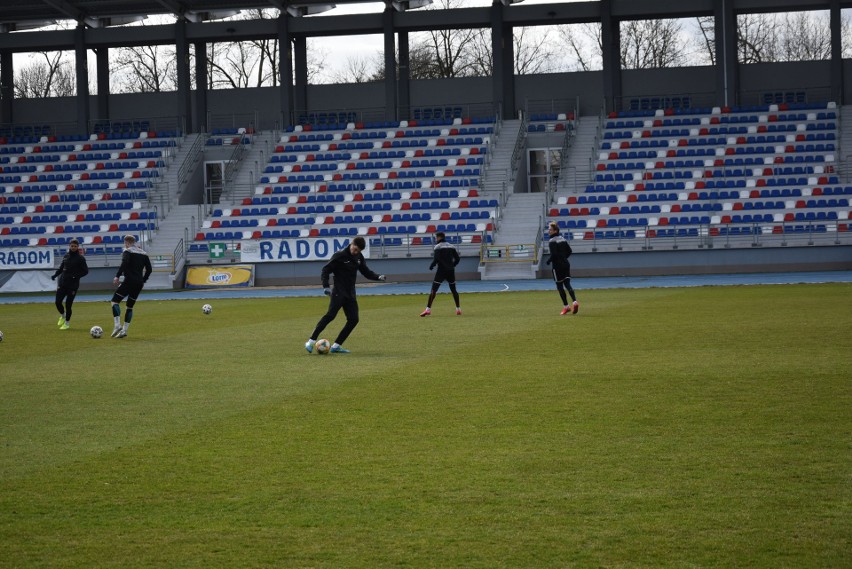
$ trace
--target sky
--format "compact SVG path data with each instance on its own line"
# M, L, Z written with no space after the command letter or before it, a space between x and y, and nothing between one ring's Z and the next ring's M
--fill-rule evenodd
M372 35L328 37L315 38L311 40L311 48L319 51L324 55L326 74L333 74L337 71L342 72L346 67L350 59L359 59L365 61L374 61L377 53L381 53L383 49L383 39L380 34ZM384 10L384 2L366 2L351 4L339 4L334 9L323 14L307 16L313 18L320 18L325 16L370 13L380 12ZM492 0L451 0L453 5L461 7L486 7L492 4ZM33 56L28 54L16 54L15 59L15 68L20 68L30 63ZM529 4L540 4L574 2L584 0L523 0ZM144 24L153 25L170 20L166 17L149 17ZM94 64L90 56L90 66ZM434 0L437 5L440 0Z
M335 76L345 75L351 61L356 60L367 63L369 72L375 64L377 57L383 50L383 37L379 34L372 35L327 37L313 38L309 40L309 49L321 54L324 63L322 74L317 79L321 82L334 80ZM340 4L333 10L320 14L305 17L318 18L339 15L382 12L384 8L384 2L364 2L352 4ZM452 6L465 7L486 7L491 5L492 0L449 0ZM43 58L43 56L30 54L16 54L15 65L19 70L33 61L33 57ZM145 24L154 25L174 21L174 17L162 16L153 16L146 19ZM584 1L582 0L524 0L526 5ZM91 71L90 75L94 76L94 57L90 55L89 62ZM443 0L434 0L435 5L440 5ZM73 53L68 53L65 57L73 57Z

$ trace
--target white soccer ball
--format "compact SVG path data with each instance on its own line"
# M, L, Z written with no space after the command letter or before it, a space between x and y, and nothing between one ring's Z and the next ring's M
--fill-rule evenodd
M315 344L315 348L318 354L323 355L329 353L331 347L331 343L326 339L318 339Z
M0 342L2 342L4 338L4 335L2 331L0 331Z
M202 312L207 315L211 314L212 312L212 305L208 304L204 304L202 307Z
M94 339L98 339L102 337L103 333L103 329L99 326L95 325L97 326L93 326L90 330L90 334Z

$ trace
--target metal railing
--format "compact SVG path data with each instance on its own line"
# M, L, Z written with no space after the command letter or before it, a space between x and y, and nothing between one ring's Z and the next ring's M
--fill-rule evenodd
M177 177L178 186L177 190L179 195L181 193L184 186L185 186L190 173L203 150L206 139L204 136L197 136L191 147L189 149L186 157L178 170Z
M720 248L725 249L852 245L852 224L839 220L788 222L775 224L755 223L735 223L716 225L693 225L614 227L563 230L563 234L570 238L574 252L637 251L660 250L695 250Z
M529 122L528 115L525 114L522 119L521 123L515 143L510 161L510 174L508 178L510 180L515 180L520 160L526 147L527 135L527 130Z
M416 258L432 258L434 243L428 240L424 242L424 235L391 236L371 235L364 238L368 240L370 258L388 258L393 259ZM476 234L476 243L470 233L460 233L446 232L446 237L449 242L453 243L461 256L465 257L480 256L481 243L493 238L493 231L484 231ZM225 246L225 255L217 259L210 258L209 252L188 250L186 256L187 261L195 263L201 261L212 264L240 261L241 240L221 239L214 242ZM349 238L341 236L336 238L344 240Z
M176 245L173 253L172 260L172 269L171 274L175 273L176 269L184 263L186 255L186 247L184 239L180 239Z
M538 247L536 243L528 244L490 245L482 245L480 249L480 264L497 263L522 263L537 264L539 259L538 254Z

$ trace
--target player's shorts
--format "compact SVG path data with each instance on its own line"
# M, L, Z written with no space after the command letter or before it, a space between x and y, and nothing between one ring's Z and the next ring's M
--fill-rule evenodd
M444 269L439 267L436 272L433 282L440 283L445 281L449 283L455 283L455 273L454 269Z
M570 266L566 267L554 267L552 270L553 277L555 282L561 282L571 278L570 273Z
M141 292L144 285L144 282L133 282L123 281L119 286L114 293L111 301L116 303L120 302L125 298L136 300Z

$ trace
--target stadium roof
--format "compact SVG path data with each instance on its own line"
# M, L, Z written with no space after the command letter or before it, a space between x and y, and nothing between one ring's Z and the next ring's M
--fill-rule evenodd
M308 6L356 4L381 4L388 0L0 0L0 33L48 27L59 21L75 21L91 28L101 28L129 23L145 16L172 15L193 22L222 19L239 11L259 8L285 10L289 7L295 8L303 14ZM611 0L612 14L618 18L686 17L713 13L716 0ZM588 21L590 13L597 16L601 2L594 0L567 0L559 5L537 0L527 0L516 14L523 14L515 25L535 25L545 23L564 23L569 14L577 21ZM835 1L840 8L852 8L852 0L732 0L734 13L783 12L801 10L828 10ZM434 12L430 14L438 26L446 26L447 22L458 23L454 16L438 16ZM505 4L516 4L524 0L499 0ZM402 5L411 0L398 0ZM456 11L450 8L446 14Z
M141 16L171 14L192 21L200 21L219 18L231 11L263 8L284 10L289 6L302 6L332 4L382 3L384 0L1 0L0 5L0 31L5 32L40 27L59 20L73 20L91 27L101 27L123 23L129 18ZM671 12L712 11L714 0L613 0L613 13L664 14ZM799 10L828 9L833 0L734 0L734 11L765 12ZM839 4L843 9L852 6L852 0L840 0ZM530 0L523 5L537 4L536 0ZM585 3L590 5L599 3L591 1Z
M167 0L1 0L0 5L0 24L6 25L7 31L27 28L50 21L63 20L74 20L95 28L127 17L170 14L189 19L206 20L218 13L240 10L263 8L284 10L289 5L299 6L329 4L348 4L361 3L368 0Z

